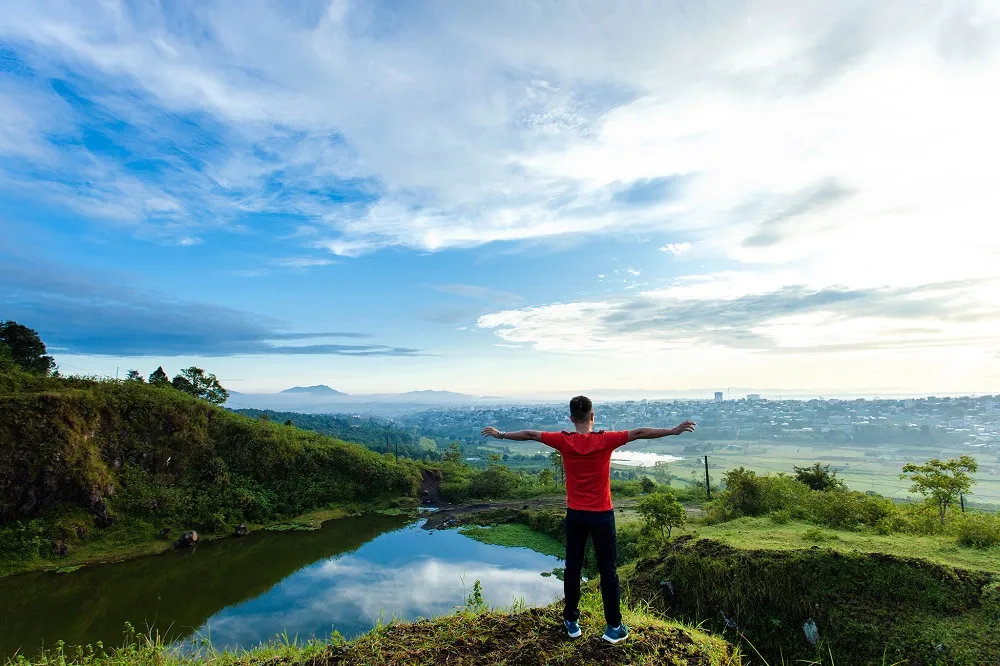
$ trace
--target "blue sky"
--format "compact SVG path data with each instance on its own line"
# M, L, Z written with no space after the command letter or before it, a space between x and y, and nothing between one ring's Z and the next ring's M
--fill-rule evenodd
M0 2L0 315L39 329L65 371L113 374L116 368L202 365L242 392L321 383L355 393L433 388L509 396L593 388L680 389L729 386L842 390L987 392L1000 381L1000 200L988 162L999 150L1000 13L994 3L862 3L540 2L535 4L424 2Z

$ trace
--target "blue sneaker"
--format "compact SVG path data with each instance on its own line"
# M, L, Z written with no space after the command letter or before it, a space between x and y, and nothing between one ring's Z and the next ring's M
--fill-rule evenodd
M564 620L564 625L566 629L567 633L570 638L577 638L581 636L582 632L577 621Z
M615 644L624 640L628 637L629 633L627 626L623 623L616 628L608 626L602 637L604 640L612 644Z

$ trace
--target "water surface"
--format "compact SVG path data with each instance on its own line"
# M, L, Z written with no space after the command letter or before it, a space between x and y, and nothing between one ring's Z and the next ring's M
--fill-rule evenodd
M291 637L327 637L334 628L348 639L370 630L379 617L410 620L447 613L463 602L476 579L481 581L485 600L492 605L508 605L520 599L529 604L545 604L561 596L561 584L556 578L539 575L561 565L558 559L528 550L482 544L454 531L427 531L398 517L373 515L331 521L315 532L257 532L243 539L227 539L204 543L194 549L87 568L69 574L35 573L0 579L0 661L18 650L30 654L61 639L72 645L103 641L106 646L119 643L126 620L142 631L150 626L184 647L208 639L216 649L249 647L284 633Z

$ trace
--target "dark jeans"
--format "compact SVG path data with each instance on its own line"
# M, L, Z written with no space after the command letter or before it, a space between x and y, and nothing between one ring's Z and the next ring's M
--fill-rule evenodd
M579 606L582 569L586 544L588 536L592 537L599 571L603 606L606 621L609 626L616 627L621 625L619 580L616 569L616 531L614 511L588 511L567 509L565 524L566 546L566 563L564 579L565 604L564 619L575 621L579 619Z

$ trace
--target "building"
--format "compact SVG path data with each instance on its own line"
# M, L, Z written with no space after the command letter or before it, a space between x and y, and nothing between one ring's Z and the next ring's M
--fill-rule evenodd
M761 398L760 394L754 393L752 393L747 395L747 400L752 402L755 401L759 401Z
M719 391L718 391L714 393L714 399L716 403L720 403L723 402L723 392Z

